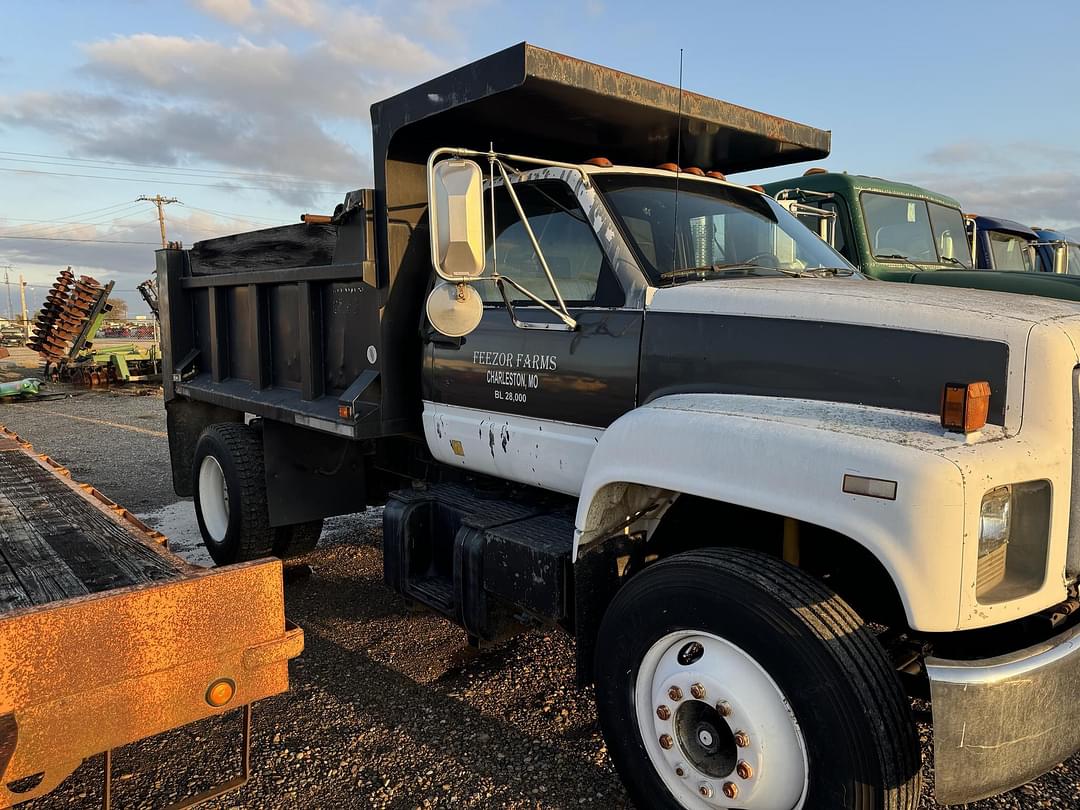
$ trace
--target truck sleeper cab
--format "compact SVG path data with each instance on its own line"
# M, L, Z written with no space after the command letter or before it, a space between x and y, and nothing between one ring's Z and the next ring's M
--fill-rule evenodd
M613 760L637 806L664 808L916 808L921 790L919 747L906 691L933 698L937 798L965 802L1026 782L1080 747L1075 703L1065 697L1078 670L1071 605L1080 558L1070 512L1080 318L1067 303L870 283L768 196L706 175L808 158L828 150L827 134L522 45L374 106L376 189L350 194L325 231L305 225L158 253L174 483L179 493L221 490L209 457L220 463L229 495L245 493L210 544L237 537L222 556L270 547L278 530L384 502L384 576L393 589L463 625L473 642L491 644L535 625L558 624L575 636L581 680L595 681L600 721ZM990 711L1004 682L1019 706L1052 706L1037 719ZM220 422L245 422L236 450L207 438ZM679 140L702 169L640 168L677 159ZM1023 745L1033 732L1053 741L1038 749ZM266 245L291 264L273 267Z
M802 221L828 241L865 274L878 280L1009 292L1075 301L1080 300L1080 281L1061 274L1055 276L1024 272L1038 269L1031 244L1036 241L1035 233L1018 223L979 217L983 225L962 214L957 200L917 186L869 176L809 169L803 176L764 184L766 191L794 210Z

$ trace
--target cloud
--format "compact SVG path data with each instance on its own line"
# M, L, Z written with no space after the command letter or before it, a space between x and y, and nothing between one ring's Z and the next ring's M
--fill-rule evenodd
M133 312L144 312L136 288L137 284L153 276L155 269L155 253L160 241L159 227L153 207L146 203L146 209L116 220L108 225L83 224L53 225L18 223L0 218L0 254L4 262L16 265L36 294L44 295L59 269L71 265L77 272L92 275L103 283L116 282L117 297L125 299ZM226 234L269 227L274 223L220 216L209 212L169 206L167 210L168 236L189 246L194 242ZM90 240L82 242L2 238L21 235L42 237ZM30 310L40 306L40 299L27 302Z
M1002 144L995 144L974 139L969 139L943 145L927 153L925 157L928 163L945 167L974 164L985 167L1004 167L1021 168L1033 165L1055 165L1080 163L1080 149L1066 147L1030 140L1023 140Z
M964 211L1012 219L1030 225L1064 229L1080 227L1080 198L1075 191L1080 185L1080 172L1061 172L1002 173L984 172L968 174L952 173L926 174L912 178L913 183L958 198Z
M272 187L272 194L291 205L328 205L327 188L338 194L372 181L368 148L369 105L445 68L444 60L417 38L406 23L398 30L381 16L347 4L325 0L191 0L196 8L238 30L222 39L147 33L111 37L84 45L85 64L66 89L0 96L0 128L31 130L61 139L72 156L180 166L215 166L232 171L291 176L298 179L257 177L246 184ZM428 0L404 0L401 18L430 7ZM477 0L459 0L446 6L472 5ZM287 34L288 44L275 37ZM231 186L245 185L240 177Z
M255 9L250 0L195 0L194 5L202 11L227 23L236 26L248 24L255 16Z
M1023 140L1000 144L972 139L942 145L926 154L925 159L934 169L912 178L913 182L957 198L965 211L1009 218L1028 224L1057 228L1077 228L1080 224L1080 198L1075 191L1080 185L1080 149L1032 140Z

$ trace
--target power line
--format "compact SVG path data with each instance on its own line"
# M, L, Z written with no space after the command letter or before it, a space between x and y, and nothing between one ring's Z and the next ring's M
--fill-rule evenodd
M273 218L250 214L237 214L234 212L226 212L214 209L202 208L189 204L185 204L186 208L193 210L211 214L221 217L238 221L249 221L262 220L267 222L282 223L281 218Z
M20 240L55 241L66 242L99 243L137 245L156 245L159 243L152 241L115 240L103 239L74 238L70 238L39 236L22 236L6 234L0 234L0 239Z
M103 180L146 183L146 177L117 177L113 176L84 174L4 167L0 167L0 171L24 174L44 175ZM242 190L282 191L282 187L263 186L236 185L224 179L219 183L199 183L180 181L169 179L168 182L173 185L193 187L220 188L224 185L231 189ZM321 189L314 193L342 195L344 191L329 189ZM284 186L291 186L297 188L296 184L285 183Z
M22 157L45 158L69 162L74 165L81 165L98 164L108 166L161 169L173 172L181 172L211 174L222 174L249 177L293 180L320 184L324 182L302 176L268 172L249 172L234 170L178 166L172 166L165 164L139 163L127 161L111 161L102 159L84 158L68 156L0 150L0 155L17 155ZM23 161L27 162L40 162L38 161Z
M136 210L144 210L137 202L132 202L121 208L90 221L81 223L71 222L55 221L51 224L31 226L20 232L28 235L41 236L48 236L60 234L70 226L85 225L83 226L113 225L122 218L126 218L135 213Z
M102 216L109 217L114 215L130 207L132 208L136 207L136 203L132 201L125 202L64 216L57 218L56 222L61 224L64 220L73 219L76 217L88 216L96 219ZM39 230L37 227L31 230ZM46 226L45 230L51 229Z
M178 177L201 179L218 179L224 181L244 180L249 179L271 183L279 182L289 186L303 187L307 186L325 187L328 182L306 179L292 179L284 176L264 175L248 173L215 172L211 170L199 170L194 172L163 169L126 168L121 165L112 167L103 165L57 161L33 160L0 156L0 161L81 169L105 171L118 168L122 171L131 173L137 176L155 179L170 179Z
M15 222L38 223L52 226L53 225L65 226L70 225L98 225L103 224L102 220L83 221L56 219L34 219L13 217L0 215L0 221ZM119 216L111 217L111 221L117 221L127 214L123 214ZM141 210L141 207L137 207Z

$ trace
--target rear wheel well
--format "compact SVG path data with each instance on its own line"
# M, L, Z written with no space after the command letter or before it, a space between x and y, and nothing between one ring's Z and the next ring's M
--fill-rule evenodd
M192 474L192 467L196 446L205 428L215 424L245 421L244 412L182 397L177 397L165 403L168 436L174 491L179 497L191 497L194 493L194 482Z
M663 514L648 541L632 542L623 535L593 543L581 555L575 566L575 635L577 639L579 680L591 680L593 651L600 620L616 591L636 572L657 561L682 552L708 548L741 548L761 552L791 563L816 578L845 600L864 620L902 630L908 627L902 599L889 573L870 551L848 536L825 527L757 509L696 496L679 495Z

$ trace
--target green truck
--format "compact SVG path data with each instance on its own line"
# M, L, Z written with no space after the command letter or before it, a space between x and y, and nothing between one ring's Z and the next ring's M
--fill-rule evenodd
M959 204L955 199L917 186L869 176L809 169L803 176L766 184L762 187L866 274L880 280L993 290L1080 301L1080 278L1058 274L974 269L970 244Z

